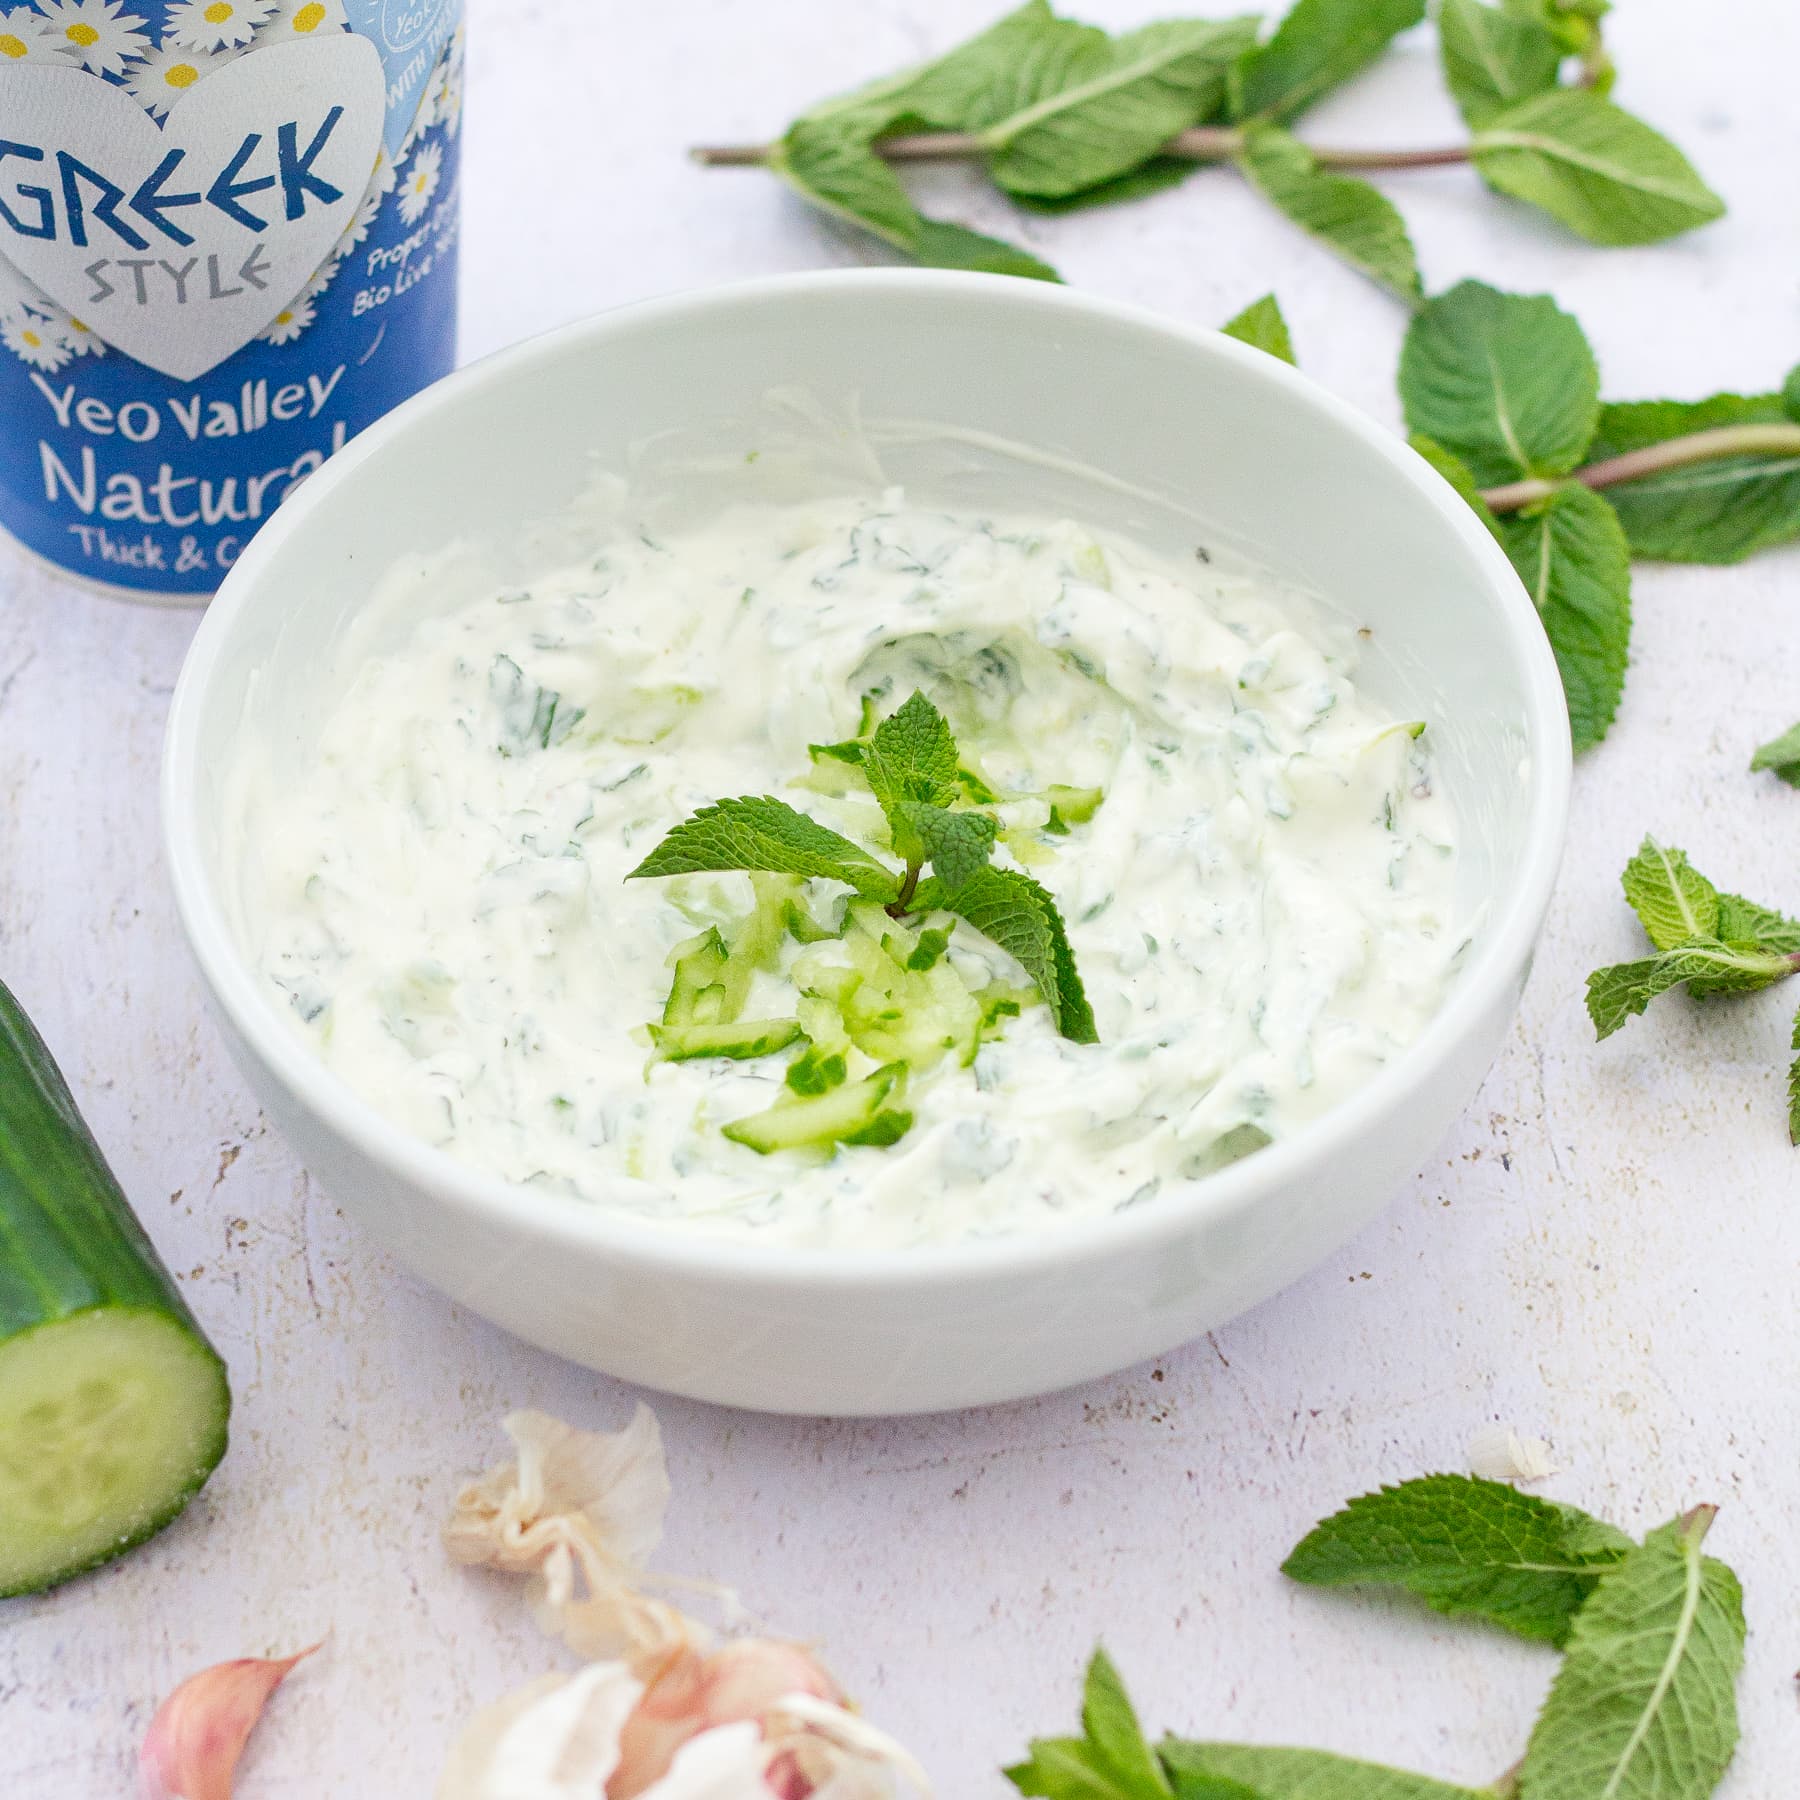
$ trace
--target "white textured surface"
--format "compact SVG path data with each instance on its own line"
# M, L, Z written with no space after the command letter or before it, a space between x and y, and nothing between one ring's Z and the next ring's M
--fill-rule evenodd
M1552 1663L1544 1654L1401 1607L1287 1588L1276 1565L1313 1519L1374 1482L1460 1465L1471 1433L1493 1420L1548 1438L1563 1471L1544 1490L1643 1528L1702 1498L1725 1504L1712 1546L1744 1575L1752 1631L1732 1800L1792 1793L1800 1549L1796 1177L1779 1095L1792 994L1700 1014L1678 998L1597 1048L1578 1002L1582 975L1638 944L1615 875L1644 829L1680 842L1721 882L1796 908L1800 794L1744 772L1751 745L1800 717L1799 554L1779 551L1734 571L1639 569L1635 668L1621 725L1578 769L1570 855L1519 1026L1475 1105L1383 1221L1314 1277L1208 1341L1087 1390L986 1413L892 1423L781 1422L662 1402L676 1491L664 1566L724 1577L777 1629L816 1637L872 1714L917 1747L951 1798L1007 1793L994 1770L1032 1734L1071 1724L1081 1659L1104 1636L1156 1728L1322 1744L1482 1782L1514 1760ZM497 1417L529 1403L593 1424L627 1417L628 1392L514 1343L409 1281L350 1231L262 1125L201 1009L160 873L152 794L164 707L193 621L84 596L0 551L0 967L57 1049L102 1142L234 1369L233 1453L183 1522L125 1563L43 1600L0 1603L0 1789L12 1800L82 1800L125 1793L130 1752L158 1696L203 1662L331 1639L282 1696L246 1760L242 1796L425 1794L458 1718L555 1661L509 1590L450 1570L435 1533L459 1479L498 1452ZM673 287L860 256L756 174L691 170L683 145L761 135L806 101L952 40L989 16L986 0L594 8L583 0L475 0L466 253L466 348L475 353L593 308ZM1800 17L1778 0L1734 0L1703 27L1682 0L1638 0L1614 18L1624 100L1673 132L1733 205L1727 222L1658 250L1594 252L1483 193L1463 171L1392 178L1434 288L1467 273L1557 294L1585 320L1614 397L1772 387L1796 354L1791 72L1800 64ZM1401 319L1389 303L1276 221L1224 172L1147 204L1058 221L1026 220L948 172L932 184L973 221L1029 237L1078 284L1212 322L1274 285L1311 373L1387 419ZM1307 121L1319 140L1429 142L1452 128L1423 45ZM1126 23L1153 9L1094 0L1088 14Z

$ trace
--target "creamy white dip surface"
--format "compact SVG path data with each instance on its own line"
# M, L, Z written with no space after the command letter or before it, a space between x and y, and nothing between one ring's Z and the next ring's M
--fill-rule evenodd
M1418 1034L1439 1003L1464 935L1454 918L1455 816L1432 771L1431 736L1378 710L1354 687L1355 626L1268 576L1206 555L1168 560L1068 522L951 514L911 504L899 493L733 511L675 537L623 532L581 565L420 623L397 649L368 659L328 714L316 753L298 770L250 761L234 775L232 854L248 951L295 1030L342 1079L407 1130L478 1168L674 1228L784 1244L893 1248L1047 1229L1128 1206L1295 1129L1340 1101ZM777 1101L794 1048L749 1061L654 1059L644 1026L663 1017L673 948L713 923L729 936L751 907L743 874L625 880L673 825L720 796L771 794L880 852L883 818L855 773L808 750L858 733L867 694L887 714L918 687L945 712L967 763L999 797L999 865L1027 868L1058 900L1098 1026L1098 1046L1062 1040L1041 1003L1003 1020L968 1064L948 1055L904 1086L913 1126L893 1145L757 1153L720 1129ZM756 977L746 1017L795 1013L794 959L837 952L787 939ZM1025 979L1007 956L959 925L948 962L970 987ZM1090 820L1056 832L1044 793L1053 787L1104 790ZM803 896L816 921L840 921L846 889L814 881Z

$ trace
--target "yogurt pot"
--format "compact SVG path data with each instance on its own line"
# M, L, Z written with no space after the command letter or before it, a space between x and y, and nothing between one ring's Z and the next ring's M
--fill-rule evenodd
M454 365L464 46L461 0L36 0L9 7L0 0L0 525L32 554L80 580L135 599L200 602L210 595L271 511L357 432Z

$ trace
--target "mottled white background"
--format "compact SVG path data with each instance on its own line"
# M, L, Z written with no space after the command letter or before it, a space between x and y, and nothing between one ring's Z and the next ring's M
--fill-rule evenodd
M1800 552L1729 570L1639 569L1635 665L1620 726L1578 769L1570 853L1521 1018L1477 1102L1380 1223L1300 1286L1197 1345L1085 1390L984 1413L889 1423L788 1422L661 1402L676 1489L664 1566L726 1577L779 1629L816 1636L871 1713L917 1747L952 1800L1002 1795L998 1764L1073 1719L1080 1663L1099 1636L1115 1650L1153 1727L1319 1744L1484 1782L1513 1761L1552 1665L1547 1654L1395 1604L1294 1590L1275 1571L1314 1518L1375 1482L1459 1465L1472 1431L1496 1420L1548 1437L1565 1472L1546 1491L1644 1528L1703 1498L1724 1503L1712 1544L1746 1579L1751 1635L1733 1800L1780 1800L1800 1765L1799 1155L1784 1139L1780 1079L1793 993L1701 1013L1678 997L1597 1048L1578 1000L1589 967L1637 951L1615 875L1646 828L1681 843L1725 884L1800 908L1800 793L1745 771L1751 746L1800 717ZM347 1227L261 1120L203 1011L165 888L153 811L162 718L194 618L87 597L0 551L0 970L39 1020L146 1221L232 1365L237 1406L230 1459L181 1524L124 1563L43 1600L0 1603L0 1790L11 1800L123 1795L131 1750L158 1696L202 1663L330 1639L274 1707L244 1767L243 1797L425 1795L458 1719L556 1660L509 1590L448 1568L435 1533L458 1481L497 1453L499 1415L532 1404L593 1424L624 1420L633 1394L515 1343L416 1284ZM474 355L600 306L702 282L866 258L756 172L700 172L683 146L767 134L808 101L947 44L990 17L990 0L673 0L474 0L467 166L466 350ZM1794 105L1800 13L1782 0L1631 0L1612 21L1624 101L1673 133L1732 204L1726 222L1656 250L1595 252L1451 171L1392 177L1433 289L1468 273L1555 293L1587 323L1612 397L1769 389L1800 352ZM948 171L932 183L948 210L1033 243L1081 287L1214 323L1273 285L1311 374L1391 422L1400 312L1216 171L1149 203L1052 222L1027 217ZM1455 128L1424 41L1306 121L1315 141L1428 144ZM1088 15L1126 25L1156 10L1138 0L1086 0Z

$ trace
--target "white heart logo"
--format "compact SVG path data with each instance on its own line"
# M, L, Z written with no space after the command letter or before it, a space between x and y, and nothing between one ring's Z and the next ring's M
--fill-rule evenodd
M78 69L37 66L0 69L0 254L111 345L166 375L190 381L216 366L255 337L318 271L364 198L381 142L386 99L379 53L365 38L341 33L330 39L262 47L208 74L171 109L162 128L126 92Z

